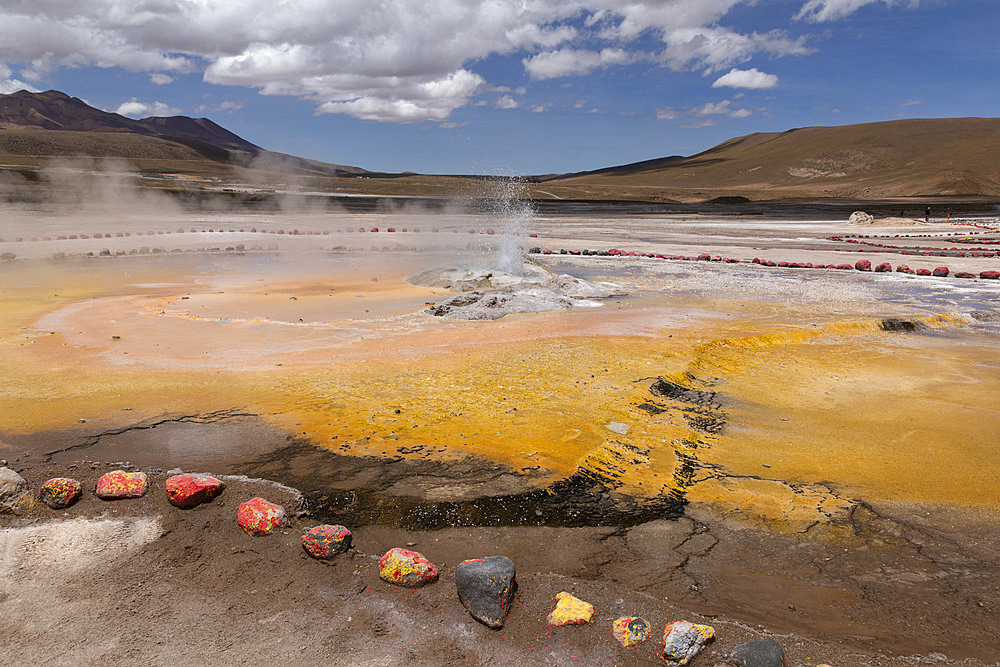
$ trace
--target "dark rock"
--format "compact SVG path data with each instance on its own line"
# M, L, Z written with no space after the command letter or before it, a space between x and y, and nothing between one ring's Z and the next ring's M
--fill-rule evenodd
M485 558L465 560L456 567L455 579L459 598L472 617L491 628L501 629L510 609L510 603L517 588L515 564L505 556L493 556Z
M776 641L772 639L761 639L748 642L732 648L731 657L734 663L740 667L785 667L783 647Z
M639 617L630 616L616 619L612 625L612 634L624 648L632 648L646 641L651 633L651 626L649 622Z

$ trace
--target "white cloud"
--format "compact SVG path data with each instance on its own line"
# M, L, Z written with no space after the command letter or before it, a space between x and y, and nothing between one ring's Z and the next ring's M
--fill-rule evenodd
M888 6L901 4L899 0L808 0L793 17L797 20L805 20L811 22L825 22L843 18L855 12L862 7L880 2ZM912 7L919 5L919 0L909 0L906 4Z
M440 127L446 129L456 129L468 125L468 122L459 122L449 121L440 124Z
M540 80L570 75L584 75L604 66L627 64L641 57L637 54L631 54L621 49L613 48L606 48L599 52L590 50L568 49L544 52L522 60L523 64L526 70L532 78Z
M544 104L535 104L530 107L530 111L537 113L542 113L547 111L552 106L551 103L546 103Z
M922 100L910 99L905 101L898 106L902 107L913 106L922 104Z
M743 108L732 111L729 115L734 118L745 118L750 116L754 113L750 110L745 108Z
M495 101L494 108L501 109L514 109L520 106L519 102L509 95L503 95Z
M159 72L155 72L150 75L151 82L157 85L165 85L173 82L175 78L169 75Z
M154 102L141 102L133 97L130 100L119 105L114 111L119 114L135 118L140 118L152 116L173 116L179 114L181 110L158 101Z
M712 119L706 119L695 122L685 125L680 126L685 129L695 129L713 126L716 124L716 121Z
M728 100L723 100L722 102L716 103L706 103L700 107L693 109L691 113L696 116L701 117L712 115L729 114L731 102Z
M662 108L655 111L657 120L674 120L680 117L681 113L673 109L669 108Z
M725 87L751 89L768 89L776 87L779 83L779 79L776 75L764 73L755 68L744 70L733 68L726 74L719 77L712 85L713 88Z
M805 39L781 31L742 33L723 25L731 8L754 0L471 0L288 0L277 5L271 0L149 0L130 4L117 0L12 0L0 4L0 62L17 65L21 80L36 81L55 69L94 66L148 73L152 82L165 85L179 73L201 73L205 82L253 88L266 95L293 95L315 102L318 113L343 113L366 119L400 122L447 119L454 109L479 102L490 86L476 69L489 56L521 59L528 74L538 80L583 73L645 60L677 70L714 72L743 63L758 53L775 57L808 53ZM821 16L823 12L803 7L802 17ZM656 43L655 54L643 50Z

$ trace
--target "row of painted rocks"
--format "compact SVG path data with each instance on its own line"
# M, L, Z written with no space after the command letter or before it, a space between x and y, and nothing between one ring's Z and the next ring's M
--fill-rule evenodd
M72 234L50 236L15 237L11 239L0 238L0 242L13 242L65 240L117 238L166 235L192 233L243 233L300 236L327 236L333 233L377 233L381 231L391 233L421 232L421 228L393 227L384 228L374 227L350 227L331 230L311 230L301 231L296 228L289 230L284 229L232 228L224 229L206 228L200 229L192 228L188 230L181 228L174 230L158 230L117 232L113 234L105 232ZM491 228L461 230L452 227L451 233L459 233L495 235L495 230ZM434 227L429 230L433 233L442 232L440 228ZM537 237L533 232L530 237ZM514 236L521 235L515 231Z
M502 628L508 616L517 587L515 564L504 555L464 560L455 569L455 583L459 600L474 619L493 629ZM438 568L420 553L402 548L392 548L379 559L379 577L388 583L413 588L433 583L439 579ZM680 620L665 625L659 655L668 666L687 665L716 634L713 627ZM225 488L224 482L210 475L185 473L169 477L164 484L169 503L186 510L215 499ZM265 536L288 523L283 506L257 497L238 505L237 524L250 536ZM321 561L328 561L352 547L352 534L345 526L324 524L309 529L301 536L302 546L309 555ZM95 493L99 498L111 500L143 497L149 488L146 473L117 470L104 474L97 482ZM740 667L783 667L785 663L782 646L769 638L738 645L730 654L731 662ZM548 624L554 627L592 623L598 615L593 605L564 591L557 594L555 607L547 617ZM71 478L52 478L42 485L38 494L44 503L56 510L67 507L82 496L82 483ZM638 647L650 637L652 626L647 620L636 616L626 616L613 620L610 633L626 650ZM0 470L0 507L12 507L24 503L26 497L33 499L25 481L13 470L2 466Z
M212 500L220 494L225 487L221 480L206 474L179 474L168 478L165 483L167 500L179 508L188 509ZM119 500L143 497L148 491L148 481L146 473L117 470L102 475L95 484L94 494L102 500ZM82 483L72 478L58 477L47 480L39 489L37 499L53 509L65 509L81 499L83 491ZM3 466L0 470L0 507L16 513L29 506L36 498L29 490L25 481L15 471Z
M891 264L887 262L873 266L869 260L860 260L854 263L826 264L808 262L804 263L768 260L756 257L751 260L743 260L705 253L695 256L670 255L612 249L607 251L579 250L564 250L555 251L536 247L529 250L530 254L560 254L632 257L642 257L669 260L718 262L732 264L749 264L770 267L805 269L838 270L854 270L866 272L887 273L894 270ZM911 270L906 264L901 264L896 267L895 272L923 276L966 278L977 278L976 274L968 272L951 273L947 267L938 267L932 270L926 269ZM978 273L978 278L988 280L1000 280L1000 271L992 270L985 270Z

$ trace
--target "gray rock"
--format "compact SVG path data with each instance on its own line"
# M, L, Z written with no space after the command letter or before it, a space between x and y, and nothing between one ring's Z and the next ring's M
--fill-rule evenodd
M494 556L480 559L472 559L461 562L456 568L456 585L460 601L474 618L491 628L498 629L502 628L510 609L510 604L517 587L515 565L511 560L503 556Z
M33 498L29 492L26 482L19 474L7 467L0 467L0 512L7 512L18 514L28 507Z
M734 663L740 667L785 667L783 647L774 639L761 639L748 642L734 647L731 653L731 657Z

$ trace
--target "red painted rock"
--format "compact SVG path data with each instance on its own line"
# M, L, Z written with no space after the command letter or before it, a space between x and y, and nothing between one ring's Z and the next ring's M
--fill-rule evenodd
M896 272L911 274L914 273L906 264L901 264L896 267Z
M840 264L836 266L836 269L841 270L850 270L853 268L850 264L844 263L845 264Z
M304 550L316 559L323 560L330 559L350 548L352 541L352 534L346 527L339 525L330 525L324 524L312 528L302 535L302 542Z
M860 260L854 264L855 270L862 271L871 271L871 262L867 260Z
M223 492L225 485L221 480L206 474L181 474L170 477L166 481L165 486L167 498L170 503L183 509L189 509L203 503L209 502Z
M959 278L975 278L975 275L969 272L958 272L954 274L954 277Z
M436 581L438 577L438 572L435 566L422 555L417 552L399 548L393 548L384 554L379 561L379 576L386 582L408 587L414 587L424 585Z
M995 280L1000 279L1000 272L993 270L984 271L980 272L979 277L983 279L990 279Z
M887 263L881 263L874 268L874 272L891 272L892 268L891 264Z
M129 473L121 470L117 470L102 475L97 482L95 494L100 498L108 500L135 498L143 496L147 489L147 475L142 472L135 472Z
M916 275L924 276L928 276L932 275L932 274L931 270L921 268L916 270Z
M82 492L82 487L80 482L74 479L68 478L53 478L45 482L39 490L41 500L52 509L61 509L69 506L78 500Z
M933 276L940 277L947 277L950 273L948 267L938 267L933 270Z
M237 516L238 524L249 535L268 535L277 527L286 525L287 521L283 507L279 505L271 503L260 497L256 497L246 502L242 503L238 506Z

